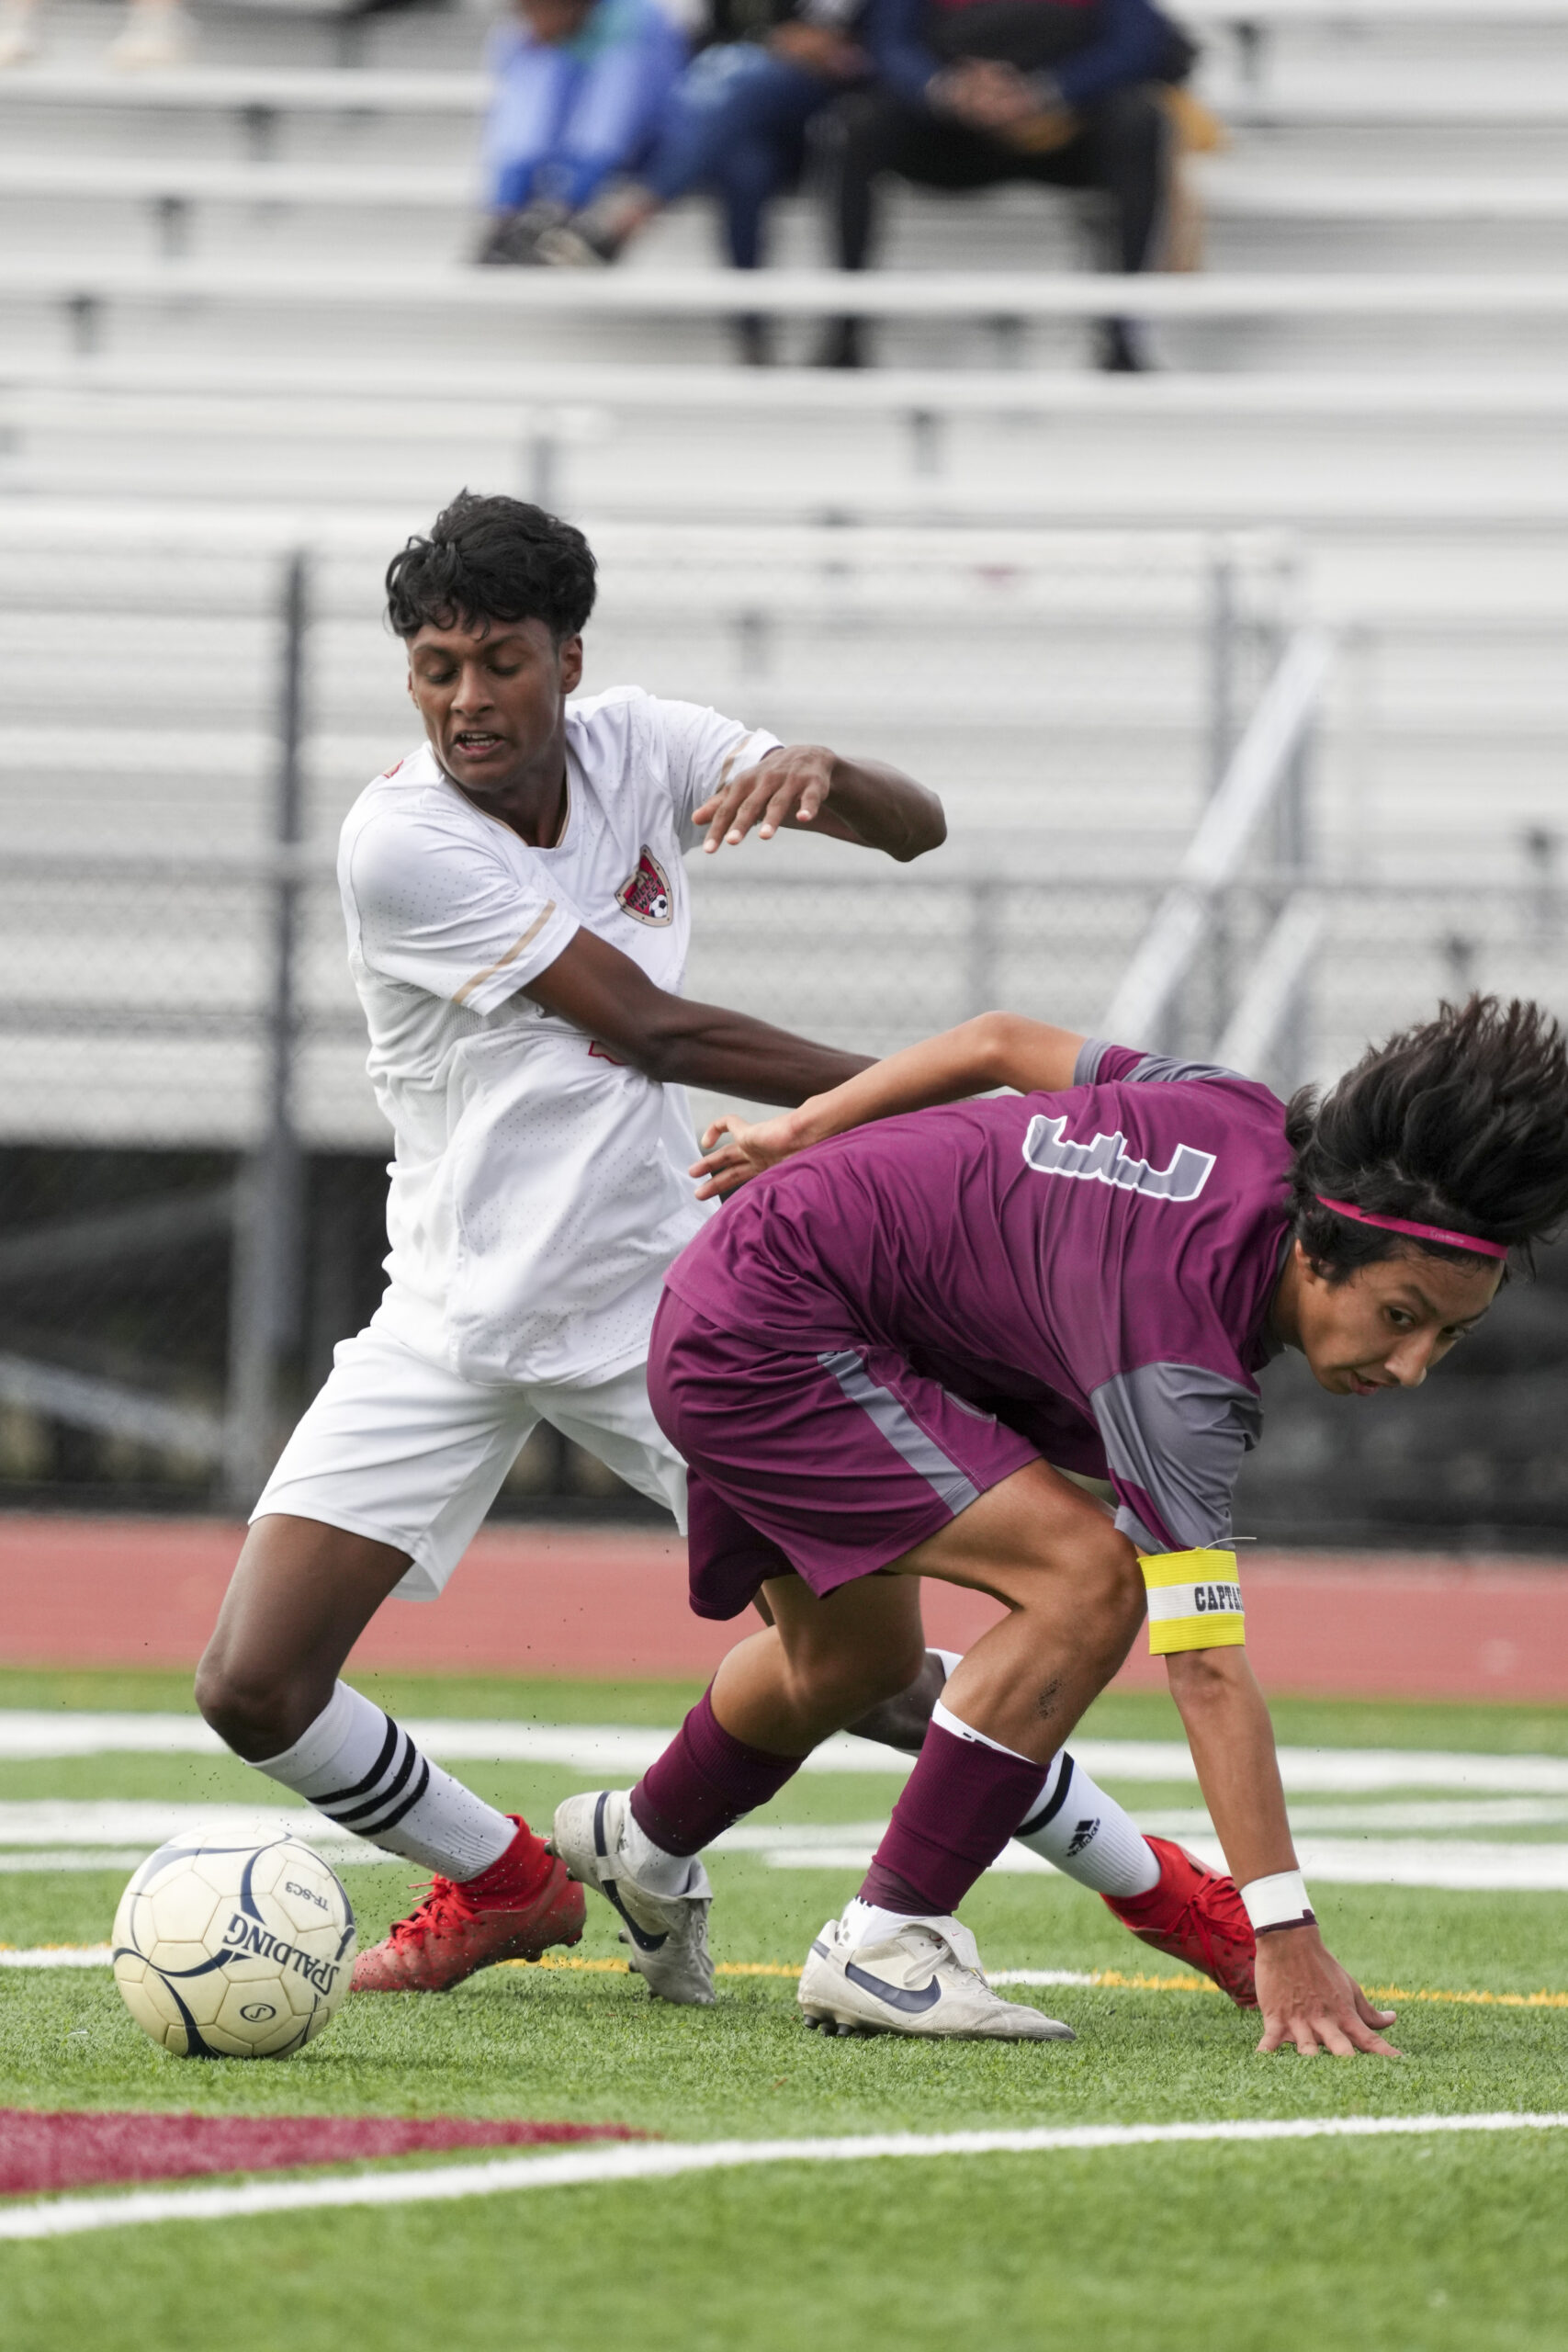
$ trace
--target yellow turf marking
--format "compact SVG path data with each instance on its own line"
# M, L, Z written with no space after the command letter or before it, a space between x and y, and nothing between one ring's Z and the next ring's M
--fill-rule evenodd
M1368 1985L1364 1990L1374 1999L1472 2006L1498 2006L1527 2008L1568 2008L1568 1991L1542 1989L1528 1993ZM1168 1975L1105 1969L1089 1973L1088 1989L1128 1989L1141 1991L1215 1994L1221 1989L1207 1979L1190 1974ZM629 1963L621 1960L546 1956L535 1963L513 1959L500 1965L583 1973L629 1973ZM765 1977L797 1980L801 1972L797 1965L774 1962L730 1963L716 1963L716 1975L734 1977ZM52 1944L25 1948L43 1951L75 1951L91 1948L69 1944ZM0 1953L24 1948L0 1942Z
M499 1963L510 1967L537 1967L545 1969L600 1973L630 1973L630 1962L614 1959L560 1958L547 1956L536 1962L514 1960ZM802 1973L797 1965L778 1963L716 1963L716 1973L720 1975L783 1977L796 1980Z
M1528 1994L1483 1990L1413 1989L1386 1985L1364 1987L1371 1998L1463 2005L1568 2008L1568 1991L1540 1990ZM1089 1973L1089 1989L1134 1989L1141 1991L1215 1994L1221 1989L1207 1979L1190 1975L1156 1974L1105 1969ZM547 1958L536 1963L512 1960L501 1965L594 1973L629 1973L629 1962L613 1959ZM716 1976L799 1978L799 1966L774 1962L736 1963L716 1963Z

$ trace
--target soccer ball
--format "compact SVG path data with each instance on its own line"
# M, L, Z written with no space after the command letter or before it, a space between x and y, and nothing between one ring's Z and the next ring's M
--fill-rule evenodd
M162 2048L184 2057L279 2058L300 2048L322 2030L343 2003L352 1974L357 1935L348 1895L335 1874L309 1847L288 1836L256 1848L174 1840L154 1852L134 1873L121 1898L112 1931L115 1980L134 2020Z

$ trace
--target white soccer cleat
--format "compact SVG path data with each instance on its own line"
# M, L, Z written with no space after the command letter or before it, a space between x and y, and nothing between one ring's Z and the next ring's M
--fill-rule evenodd
M550 1846L565 1863L571 1878L602 1894L624 1921L619 1939L630 1948L630 1967L644 1976L653 1996L678 2005L706 2006L715 2002L714 1970L705 1935L712 1887L700 1862L694 1861L688 1892L677 1896L661 1895L636 1883L626 1867L623 1848L630 1813L625 1792L598 1792L568 1797L557 1809Z
M814 1942L800 1980L798 1997L807 2026L840 2034L887 2032L931 2038L1030 2041L1076 2039L1070 2028L1031 2007L1002 2001L987 1982L973 1936L957 1921L945 1931L916 1919L894 1936L858 1947L850 1941L840 1921L830 1920Z

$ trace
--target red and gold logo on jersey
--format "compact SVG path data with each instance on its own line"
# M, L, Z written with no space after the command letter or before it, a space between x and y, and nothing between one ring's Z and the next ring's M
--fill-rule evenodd
M667 926L673 921L673 899L668 876L646 845L642 845L637 868L615 893L616 903L631 917L651 926Z

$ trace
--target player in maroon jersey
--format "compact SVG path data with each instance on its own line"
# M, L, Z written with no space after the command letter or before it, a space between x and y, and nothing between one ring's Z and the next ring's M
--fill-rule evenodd
M1255 1932L1263 2047L1388 2052L1378 2012L1321 1943L1292 1844L1267 1708L1247 1663L1230 1516L1234 1477L1262 1427L1258 1374L1284 1346L1301 1350L1323 1387L1349 1396L1415 1385L1489 1307L1506 1267L1568 1209L1568 1058L1558 1025L1533 1005L1475 1000L1371 1051L1321 1102L1307 1091L1289 1105L1235 1074L1093 1042L1008 1016L989 1016L868 1069L794 1114L712 1133L705 1168L716 1193L760 1175L671 1266L656 1325L649 1383L657 1416L691 1466L692 1599L700 1613L728 1618L764 1592L774 1623L733 1651L676 1740L630 1794L570 1799L557 1816L557 1848L652 1943L688 1857L785 1781L819 1738L908 1686L919 1669L919 1577L980 1588L1010 1606L949 1680L861 1894L814 1943L800 1986L807 2018L836 2029L1032 2039L1066 2030L988 1989L956 1906L1040 1799L1071 1725L1118 1668L1145 1614L1183 1717L1205 1798ZM1062 1473L1110 1478L1113 1511ZM998 1084L1020 1091L1000 1100L955 1101Z

